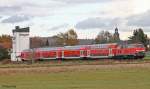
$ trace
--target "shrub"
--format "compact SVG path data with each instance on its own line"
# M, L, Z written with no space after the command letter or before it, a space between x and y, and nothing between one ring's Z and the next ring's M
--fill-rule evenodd
M6 59L10 57L8 54L9 54L7 50L8 49L2 48L0 48L0 60Z

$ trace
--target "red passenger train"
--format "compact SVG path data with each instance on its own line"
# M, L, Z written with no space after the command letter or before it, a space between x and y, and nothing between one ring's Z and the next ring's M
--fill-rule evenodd
M145 54L145 49L143 45L141 44L129 44L124 46L116 43L112 43L108 44L102 44L84 45L70 46L58 47L42 48L38 48L26 50L22 51L20 57L22 60L30 60L32 57L34 60L38 60L43 59L41 60L48 59L71 59L88 58L104 58L121 59L136 59L140 58L140 59L144 58Z

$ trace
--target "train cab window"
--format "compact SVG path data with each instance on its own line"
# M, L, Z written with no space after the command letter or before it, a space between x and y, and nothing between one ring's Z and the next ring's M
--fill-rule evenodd
M145 47L143 46L145 45L139 44L137 45L136 46L136 47L141 48Z
M128 48L136 48L134 47L139 48L143 48L145 46L141 44L130 44L129 43Z

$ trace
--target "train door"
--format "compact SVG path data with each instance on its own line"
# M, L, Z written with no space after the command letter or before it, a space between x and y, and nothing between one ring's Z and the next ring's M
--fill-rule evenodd
M84 57L84 52L83 54L84 50L80 50L80 56L81 58Z
M112 48L109 48L109 55L110 57L113 56Z
M61 54L62 58L66 57L64 55L64 51L62 51L62 56Z
M90 50L87 50L87 57L90 57Z
M80 50L80 57L82 58L83 57L87 57L87 51L85 50Z

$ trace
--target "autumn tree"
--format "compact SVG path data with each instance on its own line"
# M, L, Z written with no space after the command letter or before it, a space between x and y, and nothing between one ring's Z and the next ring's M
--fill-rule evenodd
M73 45L77 45L78 43L78 38L77 33L73 30L75 29L72 29L68 30L68 31L64 33L60 33L55 36L57 39L57 43L60 45L64 45L62 46L67 45L72 46Z
M67 33L67 37L66 44L69 45L77 45L78 43L78 37L76 32L72 29L70 29Z
M134 29L133 36L130 36L129 38L132 43L142 43L147 49L148 42L148 38L146 34L144 34L143 29L140 28L135 30Z
M0 42L2 47L3 45L3 48L10 49L12 48L12 39L10 35L1 35L0 38Z
M106 43L113 42L113 36L110 32L106 31L101 31L97 36L95 39L96 44L97 43L101 43L99 44L103 43Z
M12 47L12 43L11 36L9 35L1 35L0 38L0 60L3 59L10 58L9 52Z

